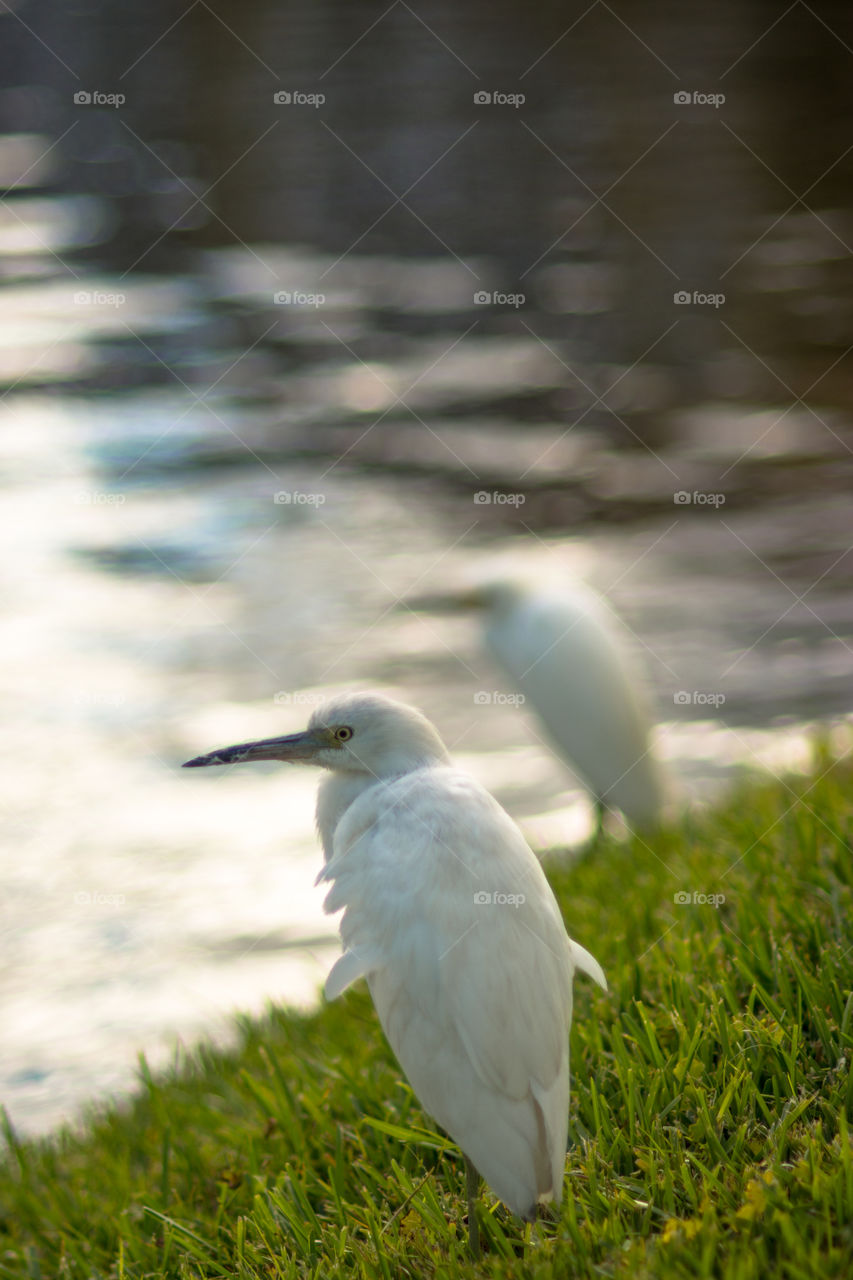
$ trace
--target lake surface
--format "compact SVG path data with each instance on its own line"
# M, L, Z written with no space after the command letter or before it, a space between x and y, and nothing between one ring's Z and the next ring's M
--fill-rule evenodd
M5 810L0 1085L14 1122L26 1131L43 1130L90 1098L129 1085L139 1049L157 1063L201 1034L225 1035L232 1010L260 1010L268 999L310 1003L337 949L313 880L320 863L312 828L314 776L275 767L193 774L180 772L181 761L218 744L299 728L321 695L353 686L378 687L425 708L463 764L489 785L540 846L577 842L588 832L590 813L577 784L540 743L535 722L501 696L507 688L486 657L473 618L413 615L398 606L405 597L444 587L496 559L558 582L584 578L609 598L629 626L660 717L659 744L688 797L705 800L745 767L806 767L810 756L802 725L850 715L852 606L848 497L798 480L802 444L793 432L766 462L766 491L755 501L684 507L654 491L620 520L555 529L560 505L632 488L616 453L591 433L574 494L561 488L543 457L562 446L556 426L514 433L459 414L459 398L516 395L529 352L520 347L511 379L499 370L512 351L496 337L496 379L483 390L476 349L440 385L427 374L418 385L425 399L452 396L453 418L411 436L389 433L392 456L312 458L278 430L271 391L196 402L187 387L137 387L108 392L73 385L67 371L106 369L102 353L49 283L17 289L16 340L48 350L41 325L64 324L37 385L12 387L2 402L5 522L15 545L5 559L5 660L0 666L9 730L0 745ZM345 395L371 395L435 362L433 342L411 343L402 362L386 355L377 391L359 361L313 382L310 364L285 379L268 356L268 377L300 405L289 414L299 430L313 413L348 418ZM166 312L175 331L199 322L190 282L126 284L123 315L132 328ZM724 438L697 450L683 439L663 459L681 475L730 464ZM473 500L522 470L533 462L515 505Z

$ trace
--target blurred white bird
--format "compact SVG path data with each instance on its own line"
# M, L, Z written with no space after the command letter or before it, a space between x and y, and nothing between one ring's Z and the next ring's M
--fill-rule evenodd
M541 721L552 746L570 765L593 794L601 821L605 809L621 810L631 825L652 826L660 817L664 794L663 772L650 742L651 718L640 679L627 652L620 622L600 597L577 583L571 589L543 588L514 577L500 577L454 592L416 598L402 603L414 610L446 610L475 609L484 613L485 645Z
M337 696L314 713L305 732L220 749L187 762L188 768L272 759L316 764L330 771L318 787L317 824L327 862L317 881L334 882L324 904L329 913L345 908L340 928L344 951L327 978L325 993L331 1000L364 975L385 1033L421 1104L463 1149L467 1167L469 1239L474 1254L479 1250L475 1205L479 1172L514 1213L533 1221L538 1201L561 1198L567 1142L572 978L578 968L606 989L606 979L596 959L568 937L555 899L537 860L510 817L476 781L453 768L437 731L417 710L374 693Z

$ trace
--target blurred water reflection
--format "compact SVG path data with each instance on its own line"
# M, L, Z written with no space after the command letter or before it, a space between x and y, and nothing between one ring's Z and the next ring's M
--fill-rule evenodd
M29 3L1 15L0 160L0 434L6 611L0 681L10 711L0 781L7 814L0 900L0 1096L23 1129L44 1129L96 1093L128 1085L138 1048L162 1062L173 1037L226 1032L225 1014L276 999L310 1002L335 950L314 880L313 777L274 768L184 776L179 762L216 744L300 728L318 698L338 688L374 685L425 708L461 762L495 791L540 847L577 842L589 831L590 806L523 712L509 702L468 618L411 616L397 607L401 597L442 587L498 555L554 580L582 577L606 595L627 621L659 712L658 744L689 798L704 802L746 767L806 769L811 726L834 727L836 749L847 751L853 710L848 198L849 111L799 46L814 20L799 10L772 32L761 6L727 4L674 21L667 5L625 11L621 35L602 5L566 39L567 15L466 10L393 6L373 41L357 39L382 11L363 5L193 7L170 35L156 10L131 2L125 27L108 29L107 7ZM476 87L512 88L556 40L525 86L529 109L473 113ZM829 5L816 23L826 61L847 76L846 12ZM271 100L277 85L315 89L322 77L330 109L299 117ZM673 86L724 91L730 110L673 102ZM74 94L122 82L128 109L73 102ZM812 132L791 134L789 97L808 100ZM185 118L158 91L158 81L182 93ZM357 157L400 192L415 184L403 207Z

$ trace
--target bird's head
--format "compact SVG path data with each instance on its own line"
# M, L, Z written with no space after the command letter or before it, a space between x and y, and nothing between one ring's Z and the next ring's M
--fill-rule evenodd
M202 767L265 760L306 763L337 771L368 774L378 778L396 776L430 764L442 764L448 761L447 752L435 728L418 710L376 693L354 693L337 696L314 711L305 732L239 744L219 749L186 762L184 767Z

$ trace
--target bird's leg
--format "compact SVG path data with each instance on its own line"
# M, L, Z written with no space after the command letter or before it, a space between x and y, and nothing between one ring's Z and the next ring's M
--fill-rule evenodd
M466 1177L466 1187L468 1211L468 1223L469 1247L473 1259L477 1260L480 1256L479 1228L476 1211L480 1178L477 1170L469 1158L465 1155Z
M593 839L596 843L602 839L605 833L605 821L607 813L607 806L602 798L596 796L595 801L596 827Z

